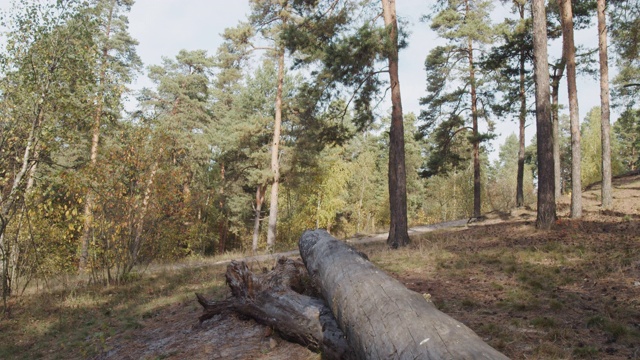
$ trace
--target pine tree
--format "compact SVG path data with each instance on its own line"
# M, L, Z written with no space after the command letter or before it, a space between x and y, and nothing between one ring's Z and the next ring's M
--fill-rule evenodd
M128 20L126 15L134 4L134 0L93 0L91 12L98 26L98 30L95 35L96 51L96 65L97 80L95 98L95 108L92 115L93 119L93 124L91 132L90 171L97 171L97 165L101 127L105 118L119 118L121 109L123 90L125 85L130 82L137 69L142 65L135 51L136 42L128 33ZM80 251L79 270L83 271L88 263L89 252L95 195L92 190L92 186L88 186L84 204L84 221L83 232L80 244Z
M519 128L519 145L516 175L516 207L524 207L524 177L525 155L525 131L528 108L527 101L532 80L531 71L529 67L532 61L531 18L526 16L526 1L516 0L511 3L519 16L518 20L506 19L502 25L503 30L501 34L503 38L503 44L492 48L490 53L483 58L482 67L498 73L495 80L497 89L504 94L500 105L494 106L493 109L497 116L503 116L509 113L517 113Z
M490 139L492 135L479 133L479 117L487 118L487 108L483 108L486 101L479 102L478 89L484 84L474 56L479 46L489 43L494 36L489 15L491 1L462 0L458 1L438 2L442 9L432 18L431 27L442 37L448 41L450 45L437 47L430 52L426 62L428 89L428 96L421 99L421 103L429 108L422 112L422 118L425 122L424 130L429 131L435 126L452 129L451 136L455 136L466 129L470 129L469 141L472 145L474 196L474 206L473 217L481 216L481 181L480 148L481 142ZM439 145L443 151L437 157L443 158L440 163L451 162L447 157L447 144L451 140L445 138L445 143ZM455 79L461 84L449 91L450 84ZM494 125L487 119L490 131ZM429 170L437 174L438 167ZM457 73L461 73L460 77L453 77ZM469 120L470 126L466 125Z
M556 0L560 9L563 38L563 52L566 58L567 78L571 124L572 154L572 181L571 206L570 217L579 219L582 215L582 199L580 147L580 133L579 112L576 79L576 59L574 37L573 13L571 0Z
M553 145L551 115L547 45L547 33L546 29L547 19L544 0L533 0L532 5L535 83L536 87L536 113L537 135L538 182L537 218L536 226L540 229L551 229L556 219L554 166L553 157Z
M395 2L389 1L360 3L351 0L296 3L295 10L302 20L286 32L287 45L295 56L295 64L299 66L312 65L314 69L309 84L304 90L309 100L309 112L304 115L312 119L319 119L318 115L329 107L337 97L346 93L348 99L343 114L353 111L353 121L361 131L375 120L373 103L378 99L380 90L384 83L380 75L389 74L392 97L393 123L390 134L389 162L390 232L388 243L392 249L409 243L406 210L406 174L403 145L404 134L399 82L395 72L397 68L397 52L406 45L403 32L398 29L395 17ZM381 8L385 27L376 24ZM387 62L388 68L380 68L382 61ZM331 129L341 129L336 126ZM359 13L357 18L352 16Z
M606 9L606 4L605 0L597 0L598 26L599 51L600 73L600 86L601 108L601 137L602 159L602 184L601 189L602 209L611 209L612 205L612 181L611 164L610 109L609 79L608 70L609 70L608 61L606 17L605 11Z

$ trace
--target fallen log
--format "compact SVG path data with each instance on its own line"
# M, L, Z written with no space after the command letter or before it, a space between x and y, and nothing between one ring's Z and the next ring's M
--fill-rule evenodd
M334 238L324 230L306 231L300 239L299 246L301 256L313 281L321 290L323 297L331 309L357 359L496 359L509 359L484 342L468 327L436 309L434 305L421 295L408 289L364 258L355 250L344 243Z
M264 325L269 326L276 330L282 338L298 343L314 351L321 352L324 359L348 359L352 358L350 349L330 310L322 300L308 295L313 293L314 289L310 286L307 272L302 262L282 257L278 259L277 263L272 271L260 274L253 273L245 263L234 261L227 266L226 281L231 290L232 297L221 301L210 301L200 294L196 294L198 301L204 308L204 314L199 318L201 322L220 314L234 312L251 318Z

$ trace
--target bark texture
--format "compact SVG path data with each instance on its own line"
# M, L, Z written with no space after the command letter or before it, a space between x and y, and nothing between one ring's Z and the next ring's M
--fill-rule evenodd
M563 38L563 52L566 56L567 80L569 103L571 130L572 170L571 175L572 190L571 195L571 204L570 217L579 219L582 215L582 198L581 175L580 123L579 122L579 110L577 94L575 45L574 38L572 7L570 0L557 0L558 6L560 8Z
M552 111L551 115L552 121L554 170L555 186L555 199L559 198L563 192L562 176L561 171L560 143L559 118L559 89L561 80L564 75L566 65L564 51L558 64L554 67L554 71L551 77L551 103Z
M257 186L255 203L254 212L254 227L252 241L252 253L255 255L257 252L259 237L260 226L261 218L261 213L262 205L264 201L266 189L266 184L262 184Z
M550 229L556 220L555 189L553 147L550 96L546 22L545 0L533 0L532 5L533 29L534 60L536 107L536 112L538 171L538 188L537 219L536 226L540 229Z
M525 155L525 133L527 109L526 94L526 71L525 67L526 63L526 53L525 44L521 42L520 44L519 57L519 94L520 102L519 125L519 143L518 158L517 175L516 198L516 207L520 208L524 206L524 177ZM525 22L525 4L514 2L518 7L521 22Z
M388 179L390 206L390 229L387 244L393 249L407 245L410 241L408 234L407 205L406 184L405 151L403 117L400 88L398 69L398 49L397 45L398 33L395 0L382 0L384 23L387 28L393 44L391 51L388 55L392 108L390 134Z
M612 183L611 160L610 129L610 97L608 67L607 33L606 22L606 4L605 0L598 0L597 3L599 42L600 81L601 113L601 131L602 153L602 184L601 188L602 204L602 208L607 210L612 208Z
M508 359L485 343L468 327L436 309L434 305L419 294L409 290L403 285L376 267L355 250L344 243L335 239L324 230L306 231L302 236L299 245L301 255L312 279L321 288L323 296L333 313L357 359Z
M278 74L275 107L275 113L274 132L271 151L271 169L273 178L272 182L270 204L270 209L268 225L267 244L267 252L272 253L275 245L277 221L278 207L278 196L280 176L279 163L279 148L281 127L282 115L282 99L284 79L284 62L285 52L283 48L278 55Z
M228 265L226 279L232 293L232 298L217 302L208 300L198 293L196 295L205 312L200 318L200 322L209 319L219 314L234 312L250 317L262 324L273 327L285 339L304 345L312 350L321 352L324 359L349 359L353 358L343 333L339 328L330 310L321 299L302 294L311 292L305 267L301 262L284 258L279 259L273 270L263 274L254 274L245 263L235 261Z

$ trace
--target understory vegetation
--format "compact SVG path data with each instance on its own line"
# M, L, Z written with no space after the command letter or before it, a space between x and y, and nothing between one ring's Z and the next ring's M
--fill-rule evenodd
M426 295L441 310L470 327L487 342L513 359L625 359L637 357L637 345L640 341L640 261L637 255L640 251L640 209L637 204L639 176L614 181L614 198L626 198L611 212L599 213L595 197L599 189L588 190L584 195L586 214L582 221L565 218L568 196L561 199L561 216L553 231L536 231L534 225L535 213L527 210L495 213L477 225L438 230L413 237L411 246L390 251L383 242L355 245L370 256L373 262L413 290ZM98 285L78 286L75 279L61 277L48 284L33 284L27 289L26 296L10 298L10 315L0 323L0 357L10 359L79 359L110 354L126 354L135 358L180 358L191 348L203 349L215 334L243 327L248 320L218 320L196 327L201 310L192 293L201 292L213 299L223 299L229 292L224 283L225 258L214 258L201 261L180 262L167 266L150 267L123 285L107 287ZM263 341L265 330L250 320L247 326L258 327L257 333L238 334L237 343L255 343L259 351L247 357L258 358L279 352ZM306 349L285 349L290 355L295 353L314 358ZM256 269L272 267L272 260L251 264ZM234 350L239 357L243 354L240 346Z

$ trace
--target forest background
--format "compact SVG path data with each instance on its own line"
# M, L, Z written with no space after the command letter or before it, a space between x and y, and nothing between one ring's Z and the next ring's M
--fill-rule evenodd
M252 12L247 2L91 1L87 9L80 2L57 8L40 1L14 11L4 0L0 6L5 11L3 41L2 165L3 217L2 240L3 274L7 276L5 291L22 289L32 278L87 269L97 281L122 281L136 265L191 256L207 256L233 250L251 251L257 236L257 251L266 250L267 227L260 224L270 213L261 205L272 203L267 191L270 178L269 160L276 92L277 60L267 52L254 51L249 58L238 60L231 43L245 35L224 30L234 28ZM341 238L386 229L389 217L387 183L389 104L382 96L368 127L360 127L353 112L337 117L350 98L347 93L331 102L312 124L299 113L304 105L301 87L309 72L292 69L292 60L288 59L284 87L280 162L282 178L278 208L276 249L290 249L305 228L325 228ZM470 217L473 213L473 169L468 144L463 139L452 145L460 160L436 175L426 170L438 141L424 126L421 101L427 94L425 59L431 50L446 43L422 16L433 13L437 2L405 1L397 3L401 25L408 33L408 46L400 52L400 78L404 103L409 224L424 224ZM482 145L482 212L514 208L518 149L517 114L491 115L484 130L496 138ZM599 79L588 72L596 53L582 61L579 89L583 138L583 185L599 180ZM613 112L613 120L625 113L631 128L614 127L613 174L636 169L638 141L629 129L637 129L637 112L632 101L620 102ZM529 167L525 173L525 204L535 206L535 143L528 150ZM563 187L569 189L569 136L566 115L562 119ZM590 23L576 34L585 51L597 49L594 11ZM511 15L509 3L495 3L490 17L497 25ZM559 58L561 38L552 41L551 58ZM485 52L503 42L498 33L483 48ZM566 103L566 87L561 85L560 103ZM527 139L533 138L533 126L527 127ZM18 192L11 186L22 175ZM499 93L499 86L487 91ZM528 125L535 119L530 112Z

